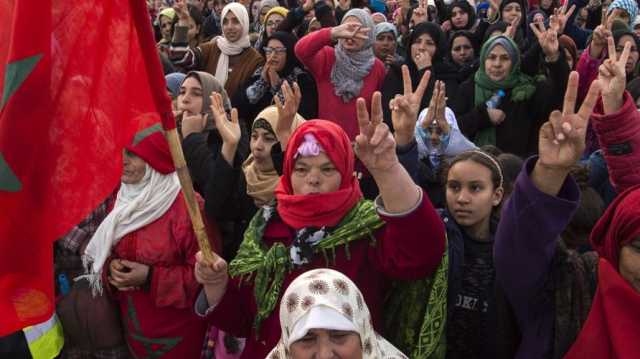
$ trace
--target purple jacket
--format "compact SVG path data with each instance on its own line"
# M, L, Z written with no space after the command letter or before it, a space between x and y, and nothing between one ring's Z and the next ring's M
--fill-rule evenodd
M530 175L538 158L534 157L528 159L516 182L513 194L503 209L495 240L494 253L495 257L496 279L503 289L516 315L522 338L515 358L549 358L562 353L555 353L561 348L553 348L554 338L554 314L553 295L549 293L549 282L551 278L552 261L555 254L557 239L569 222L579 200L579 189L571 177L567 178L558 195L554 197L539 191L531 181ZM612 182L619 192L640 181L640 116L630 95L625 93L624 105L619 112L605 116L599 112L592 115L593 125L604 152Z

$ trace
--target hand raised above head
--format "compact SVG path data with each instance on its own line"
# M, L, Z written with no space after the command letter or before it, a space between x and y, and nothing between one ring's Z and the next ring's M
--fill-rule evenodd
M542 125L539 136L539 164L550 169L566 171L577 162L584 152L587 125L600 92L601 85L599 81L594 81L577 113L575 111L579 75L575 71L570 74L564 100L563 111L553 111L549 117L549 121Z
M367 110L366 101L362 98L358 98L357 103L357 115L360 133L355 140L356 143L355 150L357 156L372 174L375 178L376 173L387 171L399 162L396 153L396 143L388 127L383 121L383 115L380 91L373 94L371 105L371 116Z
M403 95L397 95L391 100L389 104L391 112L391 118L395 133L396 141L400 144L404 145L408 143L412 140L418 115L424 94L426 90L431 75L430 71L426 71L423 76L415 91L414 92L408 67L404 65L402 66L403 84L404 91Z
M284 81L281 87L281 90L284 97L284 102L283 104L278 95L274 96L274 100L276 104L278 112L278 122L275 129L277 137L279 138L281 147L283 151L285 150L289 139L293 131L292 128L301 100L302 95L298 84L294 82L292 88L287 81Z
M603 108L605 114L616 112L622 107L623 101L623 97L626 85L626 64L630 55L631 46L631 42L626 43L620 56L618 57L613 37L608 37L608 46L609 58L602 63L599 69L598 81L600 82L602 90Z

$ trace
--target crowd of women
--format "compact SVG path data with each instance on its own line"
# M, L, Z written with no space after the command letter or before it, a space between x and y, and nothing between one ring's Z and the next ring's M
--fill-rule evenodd
M213 252L201 251L162 129L147 128L125 149L121 184L94 212L54 245L59 316L66 336L61 358L640 358L640 139L639 16L636 0L566 0L415 1L411 0L244 0L239 1L167 0L148 3L186 160Z

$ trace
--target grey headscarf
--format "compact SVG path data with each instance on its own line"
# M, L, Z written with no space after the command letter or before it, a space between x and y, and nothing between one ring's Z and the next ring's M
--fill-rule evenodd
M340 41L335 48L336 61L331 72L331 81L335 88L335 94L341 97L344 103L351 101L354 98L359 95L363 84L363 78L368 75L375 62L375 57L372 49L372 45L374 41L374 24L370 15L365 11L361 9L351 9L343 17L342 24L350 16L356 17L365 27L370 29L368 39L361 50L356 52L347 52L343 47Z
M513 47L512 43L508 40L502 36L494 41L490 46L490 47L485 50L488 55L496 46L500 45L504 48L513 64L519 61L519 54L517 49Z
M207 130L215 129L213 115L210 108L211 104L211 100L210 97L213 91L219 93L222 97L224 108L228 115L231 111L231 102L225 89L215 77L209 73L201 71L192 71L186 74L185 80L190 77L194 77L198 79L202 87L203 100L202 113L207 114L208 115L207 124L205 128Z
M383 22L376 25L374 31L374 38L376 38L381 34L390 32L393 33L395 39L398 35L398 33L396 27L392 24L388 22Z

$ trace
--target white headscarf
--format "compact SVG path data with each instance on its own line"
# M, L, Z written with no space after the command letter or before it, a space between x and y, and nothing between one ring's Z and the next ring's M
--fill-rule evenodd
M231 42L222 36L218 36L215 40L219 49L221 50L221 54L218 60L215 74L214 75L223 87L225 86L228 76L229 64L229 56L234 56L242 53L247 48L251 47L249 36L249 27L250 25L248 13L244 5L237 3L228 3L223 9L221 15L221 26L227 13L230 11L237 17L242 27L242 36L235 42Z
M362 358L399 359L407 357L386 340L378 335L372 327L370 313L361 293L357 286L345 275L337 271L325 268L308 271L295 279L288 287L282 298L280 306L281 339L275 347L266 358L270 359L277 358L283 359L291 357L287 355L293 343L306 335L310 329L319 329L353 331L359 334L362 348Z
M87 275L79 277L89 279L94 295L102 292L101 276L103 267L113 248L121 238L130 233L151 223L164 215L174 202L181 188L176 172L164 175L155 170L145 163L145 175L139 183L133 184L122 183L117 195L114 207L100 225L91 239L83 256L83 262Z

